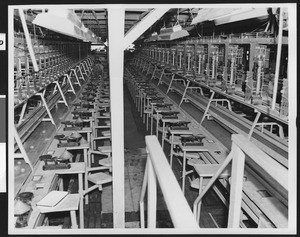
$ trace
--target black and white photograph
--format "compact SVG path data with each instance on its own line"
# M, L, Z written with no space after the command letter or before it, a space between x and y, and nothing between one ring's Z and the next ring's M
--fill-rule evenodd
M7 1L7 31L0 32L5 47L1 50L7 54L7 94L0 97L6 99L7 115L4 120L7 128L6 140L1 148L1 192L7 196L7 231L9 235L101 235L164 234L205 235L284 234L293 235L297 233L297 21L297 4L292 2L258 3L222 3L118 4L101 3L87 4L82 1L75 4L11 4Z

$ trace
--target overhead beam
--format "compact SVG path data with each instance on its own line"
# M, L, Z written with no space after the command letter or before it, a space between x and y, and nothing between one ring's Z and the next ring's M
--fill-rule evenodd
M153 24L169 10L169 8L156 8L158 9L154 9L147 15L136 25L128 31L125 35L123 43L123 48L124 50L132 43L141 35Z

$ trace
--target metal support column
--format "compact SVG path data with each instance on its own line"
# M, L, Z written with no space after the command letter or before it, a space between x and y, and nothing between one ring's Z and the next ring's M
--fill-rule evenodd
M112 152L113 157L112 162L113 186L113 224L114 228L125 228L125 203L124 174L124 119L123 96L123 71L124 59L123 44L120 44L120 39L124 39L124 28L125 8L108 8L108 29L109 35L108 39L109 49L109 64L110 86L111 110L111 126Z
M230 189L230 196L228 220L228 228L239 228L240 219L241 207L242 200L243 180L244 173L245 159L245 155L241 149L236 145L233 142L232 146L232 150L234 150L234 153L232 163Z

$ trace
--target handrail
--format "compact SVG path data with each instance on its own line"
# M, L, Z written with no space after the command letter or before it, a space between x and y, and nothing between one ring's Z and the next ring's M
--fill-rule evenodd
M283 166L276 161L260 149L253 143L249 141L246 137L240 134L234 134L233 136L232 134L232 139L233 143L237 145L240 149L261 167L272 177L284 188L288 191L288 169Z
M176 228L190 228L198 229L199 227L187 202L177 181L158 140L156 136L153 135L145 136L147 153L148 153L146 167L140 200L141 227L144 228L144 198L146 190L146 186L148 185L148 228L155 228L156 222L156 180L158 181L174 226Z
M228 227L234 227L238 228L239 224L241 206L243 178L245 162L245 155L246 155L262 168L277 182L284 188L288 191L288 169L283 166L277 162L268 155L261 150L254 144L250 141L244 135L240 134L232 134L232 147L231 151L223 162L218 170L210 180L203 190L194 202L193 211L196 217L198 212L199 206L200 201L210 188L221 173L232 160L231 178L230 197L230 201L228 223Z

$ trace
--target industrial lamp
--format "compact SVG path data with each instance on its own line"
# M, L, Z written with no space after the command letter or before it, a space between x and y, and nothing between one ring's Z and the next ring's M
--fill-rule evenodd
M35 19L33 20L33 24L35 24L59 33L65 35L73 37L81 40L88 41L97 41L93 34L90 30L85 27L76 14L72 10L66 9L61 9L55 8L47 10L49 12L44 12L37 15Z
M145 42L149 42L156 41L158 40L158 36L157 32L156 32L152 33L152 34L149 38L145 39Z
M181 25L175 25L175 26L167 28L163 28L160 30L160 34L158 36L158 40L173 40L181 38L188 36L189 36L189 34L187 30L184 29L183 30Z

